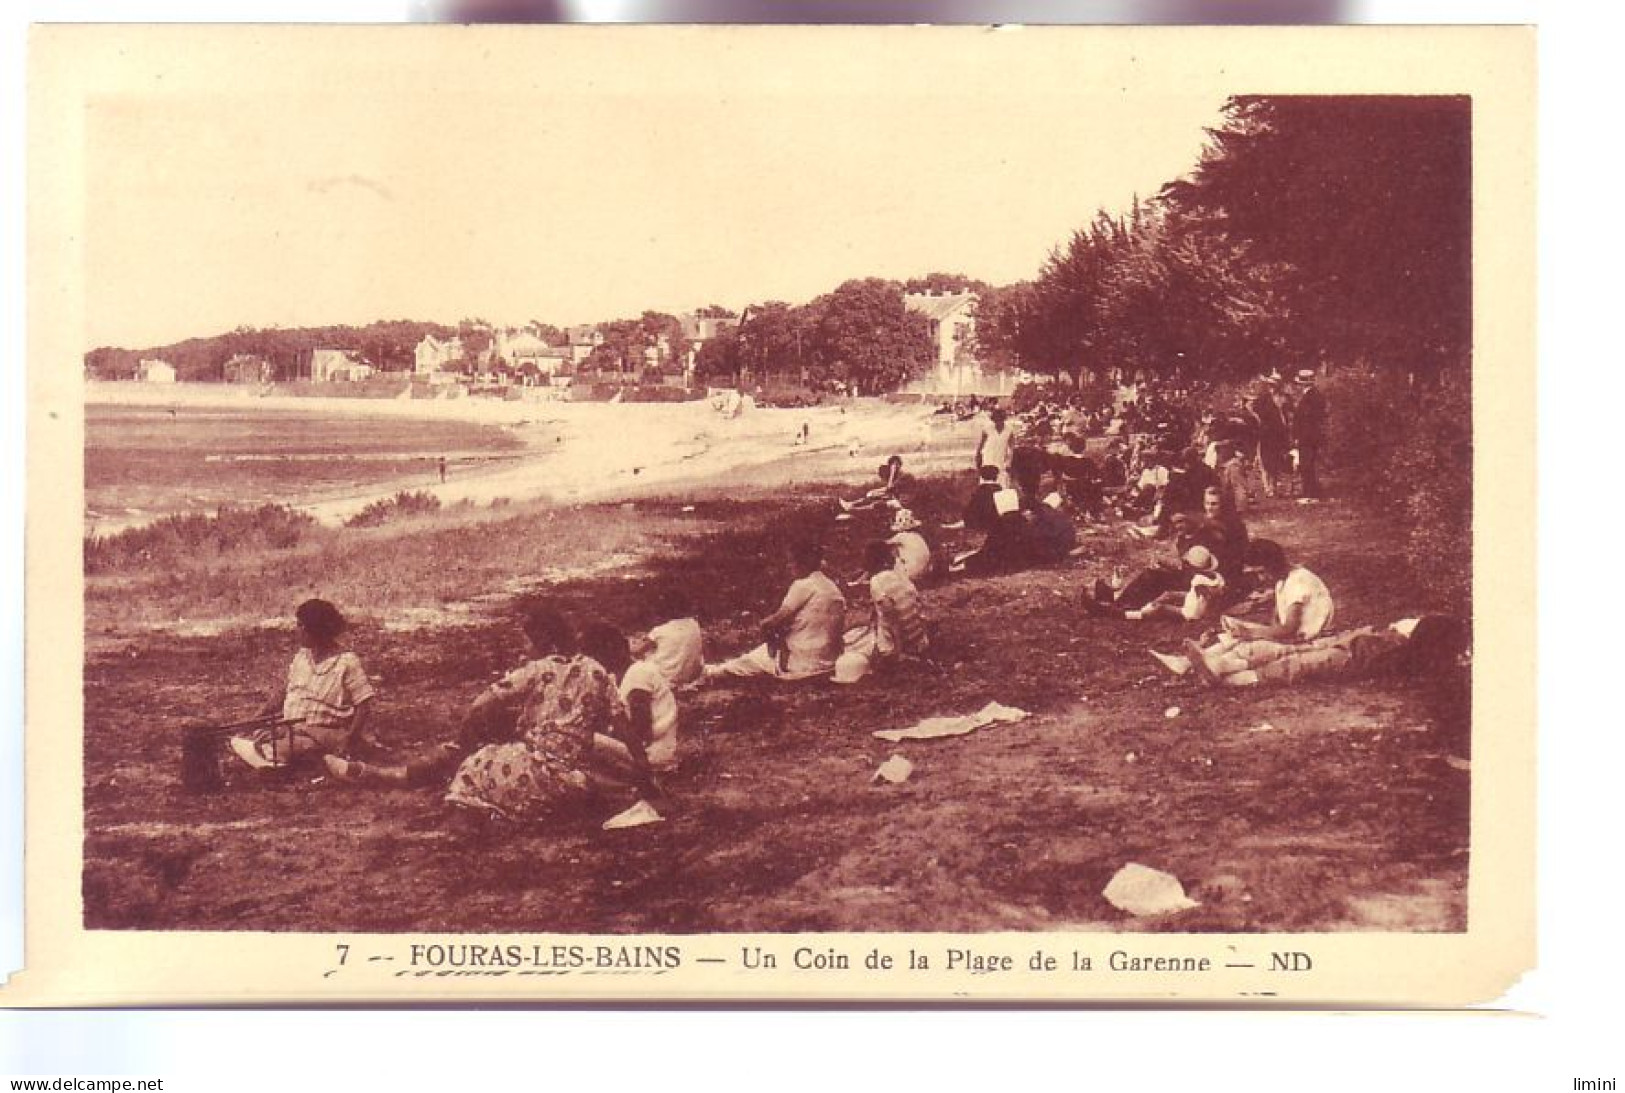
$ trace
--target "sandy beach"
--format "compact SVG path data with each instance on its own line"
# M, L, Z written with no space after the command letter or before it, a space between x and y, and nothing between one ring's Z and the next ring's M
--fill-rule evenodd
M736 417L725 416L705 401L671 404L632 404L508 401L472 397L424 400L260 396L248 390L209 384L160 387L123 383L90 383L86 390L86 405L280 411L353 418L363 416L398 420L406 431L416 422L456 420L500 427L524 445L514 457L454 460L444 484L435 473L416 473L315 498L293 496L283 499L326 523L340 523L374 501L403 489L424 490L447 504L546 499L566 504L657 495L746 477L757 486L819 479L864 481L890 453L902 454L911 471L944 470L967 462L974 443L974 426L931 413L929 407L860 399L840 405L801 409L747 408ZM98 523L98 533L107 534L157 519L164 512ZM805 423L809 441L796 443Z

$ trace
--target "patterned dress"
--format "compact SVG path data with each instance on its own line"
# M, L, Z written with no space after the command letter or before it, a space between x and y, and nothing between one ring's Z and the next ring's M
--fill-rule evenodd
M580 655L568 658L554 656L530 662L493 685L475 702L472 717L487 723L487 735L496 735L499 721L512 725L514 740L485 745L462 762L447 789L447 802L493 812L517 820L537 818L555 807L582 799L589 789L585 772L595 732L611 735L627 717L614 680L596 661Z

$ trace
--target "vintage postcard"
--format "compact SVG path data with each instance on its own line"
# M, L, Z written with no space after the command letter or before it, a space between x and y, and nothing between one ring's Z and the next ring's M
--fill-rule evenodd
M1527 28L405 28L45 26L30 43L27 611L27 960L0 996L14 1005L539 1000L1460 1006L1491 1003L1534 964L1534 40Z

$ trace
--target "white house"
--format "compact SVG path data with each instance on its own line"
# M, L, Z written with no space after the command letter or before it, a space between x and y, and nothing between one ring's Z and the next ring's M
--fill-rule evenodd
M1007 384L1004 376L991 377L984 374L975 356L975 308L977 297L972 293L925 292L904 294L905 307L927 319L936 367L931 373L910 385L911 389L940 394L1002 393Z
M415 362L414 371L416 375L428 375L445 370L449 364L464 359L465 351L461 339L455 336L443 341L431 335L426 335L414 349Z
M554 356L546 342L530 331L518 331L500 330L494 334L495 356L508 364L511 368L518 369L527 364L538 365Z
M359 361L351 350L316 349L311 352L309 378L316 382L353 382L365 379L373 373L372 367Z
M177 380L177 372L173 365L159 359L144 359L139 362L136 378L143 382L166 384L174 384Z

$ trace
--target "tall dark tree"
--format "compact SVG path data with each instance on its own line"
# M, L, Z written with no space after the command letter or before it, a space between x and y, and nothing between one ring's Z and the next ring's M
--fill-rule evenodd
M894 390L929 367L933 355L926 318L906 307L900 284L874 278L849 281L809 304L810 355L819 377L855 384L864 395Z
M750 306L736 331L740 368L758 379L768 377L809 378L810 357L809 352L813 338L809 311L778 300Z
M1162 197L1176 211L1221 225L1225 236L1248 245L1250 261L1292 271L1280 281L1295 314L1287 336L1293 353L1309 360L1327 353L1430 374L1469 352L1471 333L1471 107L1467 97L1385 96L1273 96L1233 98L1209 151L1191 177L1166 186Z

